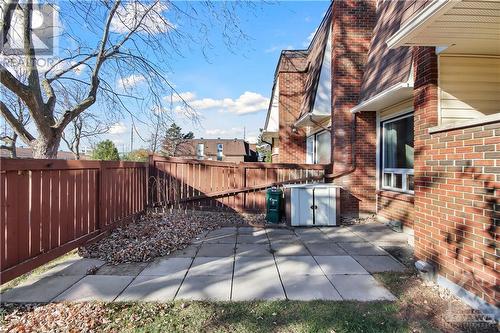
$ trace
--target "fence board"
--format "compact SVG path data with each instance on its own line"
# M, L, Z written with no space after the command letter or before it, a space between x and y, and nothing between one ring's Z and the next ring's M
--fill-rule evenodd
M123 221L143 212L146 207L147 179L147 163L123 162L41 160L14 160L1 158L0 163L0 197L1 201L0 226L0 283L4 283L80 245L102 234Z

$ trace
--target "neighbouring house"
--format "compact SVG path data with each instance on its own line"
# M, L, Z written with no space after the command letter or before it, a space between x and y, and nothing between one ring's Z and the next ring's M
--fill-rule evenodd
M28 147L16 147L16 152L17 158L25 159L29 159L33 158L33 156L32 149ZM73 153L64 151L58 151L57 155L57 159L68 160L73 160L75 159L75 155ZM10 151L5 149L0 149L0 157L10 158ZM80 154L80 159L84 160L88 159L88 156L84 154Z
M326 181L341 185L341 215L356 216L375 214L380 220L400 224L413 240L416 259L430 263L437 270L436 281L459 294L472 306L497 315L500 298L499 251L498 247L500 216L500 2L467 0L457 1L428 0L424 1L343 0L332 3L307 50L288 50L281 53L275 74L272 94L262 138L273 145L273 162L292 163L323 163L327 169Z
M191 139L182 141L176 149L175 157L181 157L185 158L233 162L257 162L257 153L254 146L241 139Z

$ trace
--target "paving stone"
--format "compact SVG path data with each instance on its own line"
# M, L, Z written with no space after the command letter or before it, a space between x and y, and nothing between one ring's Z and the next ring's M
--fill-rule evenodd
M332 242L332 240L328 238L328 236L322 233L320 234L304 234L299 236L300 240L306 244L322 243L331 242Z
M213 244L235 244L236 242L236 234L218 235L214 235L210 234L202 240L205 245L206 243Z
M276 263L278 267L279 272L281 276L290 275L324 275L320 268L312 256L285 256L281 257L276 257Z
M375 245L369 243L363 242L365 243L339 243L339 245L351 255L371 256L382 255L388 255L388 253L381 248Z
M300 236L305 235L320 235L324 233L319 229L316 227L297 227L293 229L295 233Z
M319 299L320 300L342 300L341 296L335 289L325 275L285 275L281 275L286 294L288 299L293 300L299 300L306 301Z
M269 244L269 240L265 234L263 235L256 236L252 235L238 235L237 239L237 243L240 244Z
M262 269L257 271L252 271L246 274L235 275L233 279L232 298L233 301L258 300L285 299L285 295L283 289L279 276L276 269Z
M213 230L208 233L207 237L219 236L236 235L237 231L237 228L235 227L224 227L222 228Z
M334 275L329 278L344 300L350 300L367 301L382 300L396 300L396 298L384 287L377 282L373 276L369 275Z
M275 236L268 236L269 240L271 243L272 244L281 244L298 243L296 242L302 243L302 241L298 236L294 235L279 235Z
M315 258L322 270L326 275L339 274L369 274L359 263L350 256L315 256Z
M148 276L153 275L160 276L171 275L184 276L186 272L190 266L193 259L191 258L167 258L158 259L148 265L139 275L142 276Z
M231 296L231 276L203 276L205 275L191 276L189 274L183 282L175 299L196 300L206 300L229 301Z
M102 266L95 274L98 275L106 275L129 276L137 276L142 270L148 266L148 263L127 263L123 264L113 265L107 264Z
M183 277L167 275L168 276L139 276L133 280L131 284L119 295L116 301L152 301L165 302L173 300L178 289L183 281Z
M197 254L197 257L214 257L216 256L221 257L225 257L229 256L234 255L235 249L235 244L209 244L207 243L202 245Z
M261 272L272 274L276 273L277 275L277 270L274 258L272 257L238 257L238 255L235 259L234 272L234 276L251 274Z
M281 243L271 242L271 247L273 251L274 249L274 254L278 256L305 256L310 255L310 254L307 249L304 245L305 244L297 242Z
M386 227L387 230L370 232L371 231L355 231L354 233L365 240L371 242L381 242L402 243L408 243L408 236L404 233L399 233L392 230Z
M68 263L65 262L58 265L44 273L43 276L48 276L55 275L66 276L71 275L82 276L86 275L89 270L95 268L99 268L105 264L105 262L98 259L81 258L76 260L72 260Z
M343 232L339 233L328 233L327 236L330 241L337 243L343 243L362 242L366 242L364 239L351 232Z
M390 256L354 256L354 259L360 263L368 272L373 273L379 272L394 271L401 272L405 270L405 267Z
M128 285L133 279L133 277L125 276L92 275L88 275L79 281L54 299L54 301L76 301L80 302L87 301L113 301Z
M69 276L47 276L39 279L37 278L30 280L15 288L11 289L0 295L0 301L2 302L23 303L48 302L57 296L80 280L82 276L73 275Z
M344 250L338 245L334 243L330 242L326 242L321 243L306 243L306 246L309 250L313 256L330 256L347 255L347 252Z
M198 245L191 245L187 247L186 248L177 250L168 255L168 257L180 257L191 258L195 257L199 247Z
M272 252L271 254L269 243L268 245L260 244L237 244L236 249L236 256L249 257L261 257L272 256Z
M188 272L188 276L201 275L231 275L233 271L233 267L234 257L196 257L194 260L192 265Z
M266 235L266 231L264 228L254 227L239 227L238 230L238 234L241 235L252 235L256 236L263 235L265 236Z

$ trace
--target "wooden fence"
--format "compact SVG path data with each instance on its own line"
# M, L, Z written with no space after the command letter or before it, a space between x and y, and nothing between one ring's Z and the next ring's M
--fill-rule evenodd
M114 226L131 218L145 210L147 202L148 163L86 161L40 160L22 160L0 159L0 277L1 284L43 264L89 241L101 237Z
M150 160L150 201L153 206L182 207L190 209L213 209L230 210L240 212L265 212L265 189L274 186L281 186L285 184L314 182L324 179L324 166L320 165L300 164L246 163L229 163L213 161L204 161L152 156Z

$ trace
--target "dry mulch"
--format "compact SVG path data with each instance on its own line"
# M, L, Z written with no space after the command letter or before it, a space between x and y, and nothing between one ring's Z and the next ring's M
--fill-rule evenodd
M109 236L97 242L79 248L78 253L81 257L101 259L111 264L138 262L147 262L159 257L168 255L174 251L187 247L193 240L204 232L224 226L249 225L262 225L264 221L263 215L239 214L228 212L186 211L173 210L162 214L147 214L136 221L115 229Z

